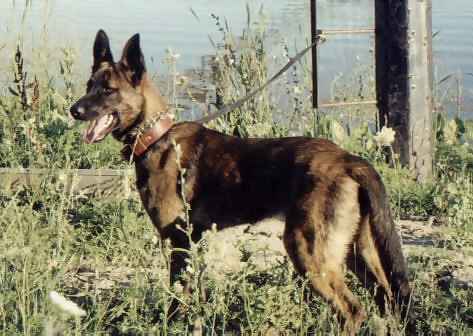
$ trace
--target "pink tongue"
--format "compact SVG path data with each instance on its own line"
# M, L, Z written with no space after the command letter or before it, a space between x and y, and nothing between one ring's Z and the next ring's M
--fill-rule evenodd
M109 117L110 116L106 115L96 120L92 121L91 121L83 136L85 142L89 144L93 143L104 138L107 134L106 130L107 131L111 124L111 122L109 122Z

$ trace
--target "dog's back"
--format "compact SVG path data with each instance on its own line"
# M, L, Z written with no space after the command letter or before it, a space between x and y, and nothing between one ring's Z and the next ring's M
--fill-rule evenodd
M332 183L328 180L344 173L340 164L347 153L328 140L299 137L271 139L245 139L227 135L205 128L198 124L185 122L175 125L169 132L169 139L163 139L171 146L172 142L179 143L183 153L182 164L191 176L191 189L192 199L189 199L193 210L202 206L206 207L205 211L216 224L231 221L253 222L275 214L285 214L291 204L318 185L325 183Z

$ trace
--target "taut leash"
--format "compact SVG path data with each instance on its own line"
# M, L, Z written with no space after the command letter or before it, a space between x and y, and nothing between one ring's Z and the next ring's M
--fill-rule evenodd
M266 83L250 93L248 95L229 105L227 105L215 112L195 121L195 122L200 123L206 123L218 118L233 111L234 110L239 108L243 105L248 101L256 96L276 80L289 69L292 65L300 60L305 54L319 43L320 38L317 38L312 44L303 50L298 53L295 57L291 58L289 62L267 81Z

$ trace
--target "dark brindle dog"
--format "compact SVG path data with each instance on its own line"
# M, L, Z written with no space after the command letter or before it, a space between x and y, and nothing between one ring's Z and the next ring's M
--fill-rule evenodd
M380 177L369 163L344 151L330 141L303 137L275 139L243 139L219 133L192 122L173 123L167 113L167 106L147 75L138 35L133 36L126 44L121 60L115 64L110 50L108 36L99 30L95 42L92 75L87 85L87 93L70 109L74 118L90 122L83 139L89 143L100 141L110 133L118 140L123 142L133 156L136 169L137 185L144 207L163 239L170 239L174 247L187 248L189 243L185 235L175 224L182 222L184 207L182 193L190 205L190 221L193 225L193 239L197 240L215 222L219 228L253 222L282 213L286 219L284 242L288 254L298 272L307 276L314 290L333 305L345 319L345 333L354 335L366 317L365 311L345 283L345 264L358 276L362 283L371 288L379 286L377 300L383 311L386 303L392 307L405 307L409 301L410 293L405 260L402 254L400 240L391 216L385 189ZM185 263L183 253L173 253L170 273L175 280ZM186 170L185 185L181 186L176 143L180 148L180 166Z

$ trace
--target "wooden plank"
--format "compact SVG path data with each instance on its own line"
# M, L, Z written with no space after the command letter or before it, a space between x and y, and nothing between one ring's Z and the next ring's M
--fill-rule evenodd
M327 36L328 35L340 35L361 34L371 34L375 32L375 28L363 28L359 27L361 28L345 29L338 28L336 29L319 29L317 33L319 35Z
M14 193L26 187L36 191L45 190L53 184L59 185L67 193L80 195L88 197L95 197L128 198L133 196L134 186L134 170L116 170L102 169L98 170L88 169L66 169L62 170L36 169L6 168L0 168L0 192L8 194Z
M417 180L422 181L426 181L430 179L432 175L433 165L433 133L432 129L433 97L432 50L432 0L411 0L409 11L409 25L411 28L409 32L409 66L410 71L408 76L410 113L409 118L409 133L411 136L409 150L409 166L416 175Z

